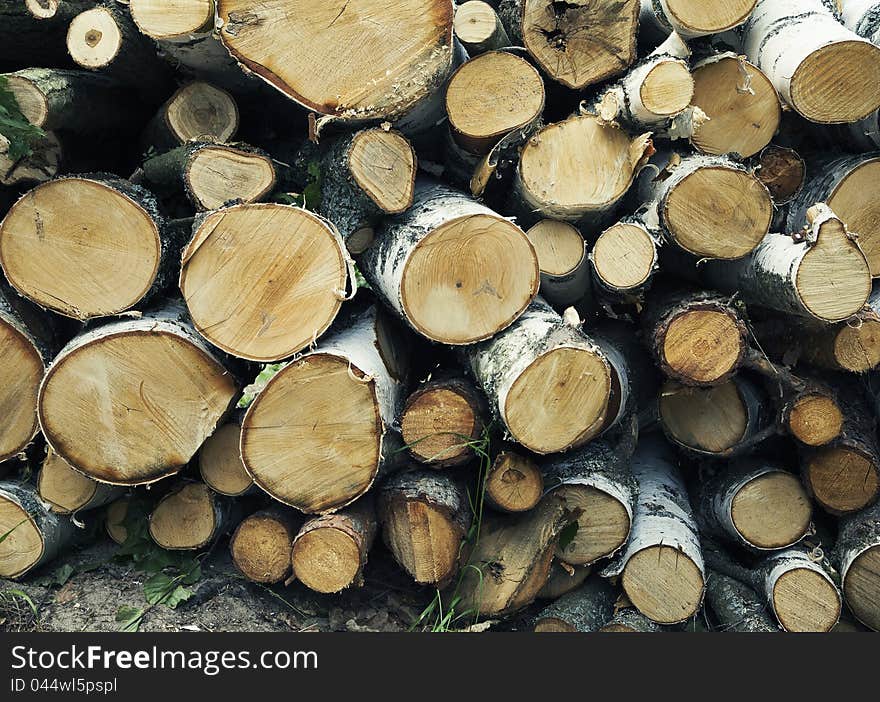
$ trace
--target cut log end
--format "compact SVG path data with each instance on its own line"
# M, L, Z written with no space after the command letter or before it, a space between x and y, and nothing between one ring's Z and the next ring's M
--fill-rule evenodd
M429 339L452 345L470 344L490 337L511 324L527 307L538 290L540 279L535 253L524 233L512 223L495 215L475 214L445 222L419 241L409 258L404 269L401 296L406 317L417 330Z
M269 584L281 583L291 574L291 554L293 535L287 523L268 512L260 512L245 519L237 528L230 542L230 549L234 563L244 576L254 582Z
M409 141L398 132L377 128L361 131L355 136L348 154L348 168L351 176L364 193L371 199L378 208L387 214L400 214L412 206L417 166L415 151Z
M492 5L480 0L470 0L458 6L455 11L453 26L456 38L462 43L472 57L482 52L507 46L511 43L504 30Z
M709 118L698 126L692 138L693 145L704 153L718 155L736 153L745 158L755 155L767 146L778 130L782 114L780 99L771 81L755 66L738 57L730 56L703 65L694 71L695 86L693 104L701 109Z
M768 189L775 204L785 204L792 200L803 188L806 176L806 166L802 157L792 149L771 145L764 149L759 156L756 176Z
M742 24L749 16L757 5L757 0L666 0L665 6L672 20L691 34L704 35L719 33Z
M201 483L190 483L162 499L150 515L149 530L150 536L160 547L171 550L188 550L200 548L208 543L215 534L218 527L212 492L207 486Z
M38 429L36 408L38 390L45 369L42 357L30 338L14 325L0 317L0 349L2 349L2 363L0 367L0 406L6 407L4 420L0 429L0 460L5 460L17 454L30 444Z
M208 438L199 450L198 465L202 480L217 493L229 496L239 496L251 489L254 481L247 472L241 460L239 447L241 430L239 425L230 423L222 426Z
M490 504L502 511L512 513L528 511L537 505L543 493L544 484L542 474L537 464L529 458L510 451L503 451L494 460L486 480L485 495Z
M76 471L60 457L50 450L40 469L37 485L40 497L51 505L50 510L57 514L70 514L77 511L92 500L99 488L99 484Z
M773 207L769 192L758 179L746 172L721 166L701 167L689 174L668 194L662 214L664 222L677 243L695 256L722 259L735 259L743 257L755 249L768 232L772 221Z
M120 545L125 543L128 537L128 532L125 524L129 503L129 498L124 497L115 501L107 507L105 519L105 528L108 535L115 543Z
M734 527L746 542L759 549L778 549L785 548L799 541L808 531L812 514L810 499L800 481L794 475L781 471L774 471L755 478L744 485L733 498L731 509L731 517Z
M67 177L37 186L17 201L0 225L0 262L11 284L24 295L43 307L76 319L113 315L128 309L140 301L152 288L159 266L162 246L156 222L143 206L121 192L97 180L81 177Z
M165 107L164 120L169 131L180 144L199 138L211 138L220 142L228 141L239 128L239 114L236 102L227 92L205 82L195 81L180 88L171 98Z
M234 199L249 203L262 199L274 188L276 180L274 168L270 159L265 155L217 145L198 149L189 161L184 175L187 187L200 209L208 210L217 209L225 203Z
M283 204L264 203L234 206L211 213L195 229L192 240L183 252L180 279L180 288L196 328L213 344L234 355L254 361L270 362L289 357L307 346L327 330L339 311L347 286L347 267L343 244L327 223L305 210Z
M880 546L875 546L870 547L855 558L847 571L843 584L844 597L849 608L860 621L875 631L880 631L880 608L878 604L880 600Z
M530 228L526 233L537 254L540 269L543 274L554 276L563 276L572 272L582 264L585 254L584 239L576 227L565 222L545 219Z
M571 2L561 3L554 0L524 0L520 28L525 47L549 76L567 87L579 90L623 72L636 57L636 35L640 3L636 0L602 0L598 2ZM589 33L583 30L589 26Z
M314 529L296 539L293 549L292 558L293 570L297 578L305 585L316 592L328 594L339 592L353 584L360 573L362 556L359 546L351 535L342 530L330 527Z
M832 210L847 226L850 232L858 233L859 243L868 261L873 277L880 276L880 192L877 185L880 180L880 158L872 158L863 161L850 170L837 185L827 199L827 204Z
M372 382L365 382L363 372L339 356L315 353L289 365L276 375L254 401L243 420L241 446L242 458L249 472L258 484L280 501L308 513L320 513L354 500L372 485L379 463L382 429L377 398ZM340 426L344 428L344 440L339 439ZM332 453L326 450L326 446L334 446Z
M640 612L653 621L662 624L673 624L687 620L697 612L702 602L704 585L704 580L699 568L688 556L675 548L667 546L650 546L633 555L627 562L622 577L622 585L629 599Z
M447 582L454 574L458 567L462 541L465 535L459 525L452 521L445 511L420 500L401 500L392 502L383 515L384 537L399 563L420 584L441 584Z
M214 0L178 0L171 5L163 0L130 0L129 7L134 22L144 34L156 40L186 38L193 34L209 31L213 28L214 14Z
M867 319L856 325L844 325L835 337L833 350L834 358L841 369L854 373L865 373L877 367L880 362L880 320Z
M583 485L564 485L553 492L573 508L583 510L577 520L578 528L573 538L564 548L558 547L556 553L557 558L571 565L589 565L618 551L629 536L631 523L629 512L621 502L610 494L595 488Z
M25 573L41 560L44 547L42 534L30 514L16 501L5 495L0 495L0 534L8 535L0 545L0 577L15 578Z
M598 434L604 422L611 395L611 374L607 361L595 351L577 348L558 347L540 356L518 376L507 395L503 411L506 424L516 441L535 453L546 454L558 452L584 443ZM536 401L540 397L541 413L536 412Z
M880 469L870 457L851 448L841 446L822 449L808 459L805 466L806 479L815 500L827 510L836 514L845 514L858 511L874 501L880 491L880 477L877 473Z
M409 397L401 419L401 434L410 454L421 463L443 467L460 465L473 458L473 451L467 444L478 439L483 427L483 415L482 404L475 388L464 381L430 382Z
M30 14L37 19L52 19L57 13L59 8L60 0L25 0L25 7Z
M654 115L661 116L676 116L691 104L694 91L694 80L686 64L680 61L669 60L659 62L652 68L644 79L639 89L640 98L645 108Z
M823 124L856 122L880 108L880 48L864 41L851 40L831 43L809 54L798 66L791 78L791 104L806 119Z
M789 430L796 439L806 445L816 447L826 445L839 436L843 428L844 417L838 404L833 397L822 394L815 394L802 397L797 400L788 415L787 422Z
M652 274L657 260L657 251L655 241L644 227L625 223L618 223L603 232L596 241L592 253L592 263L597 276L609 288L622 291L632 290L644 284Z
M842 606L840 593L828 577L807 568L795 568L782 574L774 585L771 597L774 612L782 627L789 632L829 632L839 620Z
M739 322L730 313L707 309L692 309L684 312L672 320L665 333L662 350L664 362L677 377L699 384L713 384L730 373L740 361L744 352L745 341Z
M22 114L28 122L37 127L43 127L49 115L49 105L46 96L36 83L26 76L12 74L6 76L7 86L14 96Z
M464 150L477 154L487 154L497 141L507 133L531 123L540 115L544 107L545 93L543 81L536 69L524 59L506 52L493 51L474 58L461 66L450 80L446 94L446 107L453 136Z
M90 69L102 69L113 63L123 46L123 32L110 10L103 7L96 7L79 14L70 23L67 38L67 48L72 59L80 66Z
M722 453L738 445L744 439L748 426L748 411L735 383L731 380L711 388L688 388L672 383L665 385L661 393L659 405L661 420L666 431L680 444L701 451L712 453Z

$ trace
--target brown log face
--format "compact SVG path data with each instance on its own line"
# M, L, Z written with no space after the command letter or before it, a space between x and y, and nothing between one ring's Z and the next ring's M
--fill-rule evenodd
M348 156L348 168L352 178L380 210L388 214L399 214L408 209L413 203L417 161L415 152L409 141L399 133L378 128L360 131L353 140Z
M794 437L808 446L822 446L829 443L839 436L843 428L844 418L840 408L833 398L823 395L808 395L797 400L788 415L788 427Z
M845 447L834 447L821 450L809 459L805 467L806 479L815 499L825 508L835 514L843 514L858 511L876 499L880 486L878 475L878 466L867 456L855 450Z
M856 558L850 566L843 584L845 600L847 604L857 618L867 626L876 631L880 631L880 546L872 546Z
M763 150L758 160L759 164L756 174L759 179L768 189L776 205L783 204L788 202L798 194L804 185L806 174L806 166L804 161L796 151L782 147L771 145Z
M866 160L857 166L841 181L827 199L827 204L846 224L849 230L859 234L859 243L868 261L872 276L880 276L880 184L880 158Z
M353 584L361 570L362 554L358 543L346 532L336 528L326 527L313 530L297 538L293 548L292 557L293 571L297 578L310 589L322 593L337 593Z
M43 551L43 538L33 520L23 508L12 500L0 496L0 534L8 535L0 545L0 577L13 578L26 572L31 566L39 561Z
M485 483L485 495L492 505L505 512L520 512L527 511L537 505L543 493L544 482L540 469L532 460L512 452L504 452L496 456Z
M427 88L451 66L451 51L453 8L451 0L432 0L428 3L415 0L376 3L371 0L332 1L315 3L310 0L270 0L256 6L249 0L218 0L217 13L222 21L221 39L233 55L249 69L304 105L320 113L368 119L396 116L411 106L423 91L411 89L413 85ZM339 63L340 49L346 53L346 62ZM284 41L289 36L299 37L297 42ZM278 46L286 47L280 54Z
M791 632L826 632L831 630L838 621L841 611L840 595L836 588L827 578L816 572L801 567L784 573L776 583L772 595L773 609L782 627Z
M39 474L38 487L40 498L50 503L52 511L59 514L71 514L87 504L95 494L97 487L97 483L74 470L61 458L50 450L43 463Z
M106 513L105 527L108 534L114 542L121 545L127 540L128 534L124 523L126 518L129 502L129 498L124 497L115 501L108 506Z
M37 394L44 370L43 360L31 341L13 325L0 319L0 360L0 409L4 418L0 431L0 460L4 460L18 453L30 443L37 431Z
M217 527L211 489L200 483L191 483L162 499L150 516L150 536L159 546L169 549L196 549L208 543Z
M880 320L868 318L852 326L846 325L839 330L834 340L834 357L837 365L844 370L857 373L864 373L877 367L880 362Z
M747 542L761 549L776 549L788 547L801 539L808 531L812 514L812 507L809 497L800 481L792 474L778 471L766 474L752 480L739 490L732 501L731 516L734 526Z
M667 384L662 391L659 404L661 419L666 430L683 445L704 451L719 453L736 446L745 436L748 420L747 411L734 382L728 381L718 386L710 388L687 388L673 384Z
M384 538L398 561L417 583L441 585L449 581L458 568L462 541L465 535L459 526L444 511L424 502L416 500L393 500L383 517Z
M650 546L631 557L624 568L622 579L623 588L629 599L640 612L657 623L670 624L686 620L695 614L702 602L704 582L698 567L684 554L674 548L666 546Z
M254 582L270 584L279 583L287 578L291 570L292 535L286 524L265 514L258 513L244 520L236 530L230 543L230 548L234 562L245 577Z
M739 323L732 315L719 311L694 309L676 317L669 323L663 342L663 354L665 363L674 373L676 377L685 378L696 383L711 384L728 375L741 358L744 350L744 341Z
M565 548L559 547L556 551L557 558L571 565L589 565L616 552L625 543L630 531L631 521L625 506L609 494L597 489L580 485L564 485L555 491L566 503L583 511L577 520L578 528L574 536Z
M417 391L408 399L401 421L401 432L404 442L412 456L420 462L445 467L465 463L473 457L473 452L467 444L478 439L482 428L481 409L477 400L476 390L462 381L458 383L430 383L424 388Z

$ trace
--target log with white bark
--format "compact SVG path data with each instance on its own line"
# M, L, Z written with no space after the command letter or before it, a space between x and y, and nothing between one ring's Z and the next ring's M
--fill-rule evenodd
M239 524L230 540L230 551L233 562L238 570L250 581L265 584L275 584L283 582L291 575L291 558L294 539L303 519L291 510L279 507L271 507L257 512L247 517Z
M363 571L377 531L377 521L374 502L370 495L336 513L312 518L305 522L296 534L293 542L291 559L294 576L310 589L322 593L336 593L353 586L363 585Z
M534 628L534 632L583 633L597 632L613 618L616 595L615 590L609 582L596 576L592 576L579 588L563 596L537 614Z
M475 456L471 443L479 441L486 425L488 410L485 399L470 380L453 373L442 373L423 383L408 396L400 418L400 431L410 456L418 462L437 468L446 468L462 465L472 460Z
M287 363L257 395L242 421L241 456L249 473L260 487L281 502L313 515L335 511L351 503L370 489L380 472L391 469L400 460L400 440L393 428L404 401L408 359L402 354L403 333L394 320L373 304L365 309L355 305L337 321L335 328L319 342L316 348Z
M702 533L710 534L748 549L767 551L788 548L801 540L809 532L812 515L812 507L809 496L797 476L787 471L778 464L766 459L739 460L714 468L707 467L693 498L698 522Z
M880 2L876 0L837 0L837 5L840 16L840 21L848 28L875 44L880 44Z
M237 382L214 352L204 343L189 322L184 307L178 303L168 303L163 307L93 327L72 339L58 354L47 371L40 387L38 411L41 429L52 450L89 477L105 483L124 485L148 484L174 474L189 462L206 438L211 435L238 396Z
M808 120L824 124L855 122L880 108L880 49L841 24L837 19L831 5L823 0L758 0L755 10L743 27L743 51L770 79L785 102Z
M79 176L68 176L39 185L26 193L16 202L0 225L0 263L7 278L18 291L40 306L78 320L113 315L144 304L167 286L174 273L179 246L177 231L167 225L159 211L156 199L147 190L109 174L91 174ZM85 239L91 244L87 247L81 244Z
M779 628L772 616L767 613L764 601L750 586L738 580L710 569L707 577L706 599L708 606L712 611L720 624L719 631L735 633L765 633L778 632Z
M536 462L523 453L511 448L508 448L499 452L494 458L485 479L485 498L488 505L501 512L514 513L529 511L537 505L544 491L544 477L541 469Z
M628 606L627 608L618 610L606 625L599 629L599 633L659 633L664 631L665 629L643 615L636 609Z
M310 0L297 0L258 6L249 0L216 0L216 11L221 40L232 56L251 72L308 109L348 121L392 120L408 112L437 90L446 78L452 64L452 38L453 4L451 0L406 0L378 6L370 0L358 0L315 3ZM350 61L338 61L341 55L351 56Z
M50 505L50 510L55 513L65 515L98 508L115 500L122 495L122 487L102 484L78 472L50 449L41 465L37 480L37 486L40 498Z
M193 81L182 86L161 106L145 129L142 139L146 146L162 151L174 148L194 139L208 139L222 143L232 139L239 127L239 111L235 100L228 92L204 81Z
M560 309L575 305L590 296L590 270L587 252L587 243L578 229L569 223L544 218L525 232L535 249L541 273L540 294L549 303Z
M593 283L598 294L614 301L629 302L640 302L651 285L655 272L659 269L658 241L661 235L658 231L650 229L639 218L625 218L602 232L597 239L589 255Z
M0 481L0 536L4 537L0 545L0 577L14 579L20 578L32 570L52 560L62 552L73 539L76 529L68 518L53 513L45 502L41 500L35 488L26 482Z
M555 453L584 444L602 432L608 419L612 388L612 366L599 346L555 312L542 299L538 298L513 326L490 340L466 349L464 354L471 371L487 395L494 414L513 439L536 454Z
M791 632L826 632L831 630L839 620L842 607L841 593L819 559L817 553L798 547L772 553L749 569L718 549L717 544L706 540L704 551L708 567L713 571L723 574L754 590L765 602L782 629Z
M235 356L255 361L270 362L288 358L312 344L329 328L354 284L350 261L342 238L330 223L305 209L277 203L254 203L229 206L197 217L193 225L192 238L182 251L179 287L197 330L214 345Z
M880 567L880 505L875 505L841 520L839 533L833 556L835 565L840 575L845 602L852 613L865 625L876 631L880 631Z
M374 127L339 137L330 144L323 159L321 169L321 201L318 212L334 223L352 253L360 254L372 244L375 236L374 228L384 216L404 213L413 203L417 164L416 153L408 139L397 131Z
M265 199L276 186L277 179L275 166L270 156L261 150L246 144L222 144L205 141L193 141L159 155L147 159L142 166L143 176L156 191L166 195L183 192L198 211L217 209L232 200L250 203Z
M502 23L493 6L480 0L469 0L457 6L455 12L453 26L455 35L472 58L480 54L509 46L511 43Z
M197 462L201 480L213 490L219 494L235 497L256 492L256 487L251 477L247 472L240 456L240 445L241 425L244 414L244 410L236 410L225 423L218 427L211 436L206 439L199 450Z
M37 399L40 382L56 351L55 331L47 317L37 308L22 298L4 282L0 284L0 403L4 419L0 427L0 461L4 461L24 451L37 435L39 428L37 417Z
M660 229L668 242L699 258L738 259L753 251L769 231L773 213L772 201L766 187L742 165L724 156L693 155L689 156L666 152L657 154L652 160L652 168L646 168L638 180L638 195L645 222L649 227Z
M705 581L705 571L699 535L682 478L670 458L671 449L657 435L642 439L633 459L632 471L640 490L634 514L630 538L624 551L602 574L608 576L621 575L622 586L629 600L643 615L660 624L672 624L686 621L698 611L703 601Z
M578 90L623 73L636 59L636 36L638 24L639 0L571 0L565 3L552 0L500 0L498 11L508 35L515 45L524 46L536 62L549 77L567 87Z
M536 294L540 283L537 257L524 232L514 224L460 192L428 180L418 180L414 204L407 212L385 222L377 235L376 243L361 255L358 265L375 292L415 330L430 340L453 345L466 345L490 338L513 323L524 311Z
M577 519L578 529L569 542L559 547L556 558L572 566L589 565L617 553L625 544L630 532L637 495L637 486L631 474L630 463L636 446L638 430L633 417L617 436L594 440L584 447L552 458L542 464L547 492L561 498L568 504L581 510L581 514Z
M858 155L832 155L812 160L809 165L809 177L798 197L791 203L786 221L787 231L797 231L807 220L807 213L814 203L824 202L843 222L851 233L858 236L858 242L868 261L872 277L880 277L880 185L880 156L876 152Z
M162 548L169 550L197 550L208 546L217 538L234 528L240 520L240 512L235 503L229 498L216 493L203 483L183 481L168 492L157 504L149 516L149 534L153 541Z
M755 8L757 0L641 0L641 8L640 21L642 26L641 31L654 36L662 36L674 31L688 39L720 33L737 27L743 24Z
M854 231L850 231L837 215L825 204L817 204L807 211L807 228L793 234L768 234L750 256L736 261L711 261L699 267L701 279L715 289L738 294L746 303L804 317L810 317L825 323L840 322L857 313L864 305L871 291L871 271Z
M468 535L473 517L467 491L463 484L449 474L423 469L401 471L389 477L379 488L377 510L384 541L401 567L418 583L435 585L441 588L450 582L462 566L463 542Z
M523 223L532 223L541 218L553 219L570 222L593 230L609 222L616 208L653 152L650 136L647 132L635 137L589 113L571 117L564 121L548 125L536 133L522 149L510 196L510 206Z

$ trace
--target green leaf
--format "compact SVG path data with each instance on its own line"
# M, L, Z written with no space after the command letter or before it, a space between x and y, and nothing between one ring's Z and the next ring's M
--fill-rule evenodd
M181 603L186 601L192 597L194 593L191 589L178 585L167 595L163 602L163 604L172 609L174 609Z
M31 124L24 116L21 111L14 95L8 86L8 79L4 76L0 76L0 134L9 142L8 155L13 162L30 155L34 143L45 136L45 131Z
M174 581L169 575L160 572L154 575L144 582L143 588L146 601L151 605L159 604L174 586Z
M579 525L577 521L574 521L564 527L560 533L559 540L559 548L563 551L571 544L577 534Z
M119 631L134 632L138 630L143 616L145 612L143 609L125 605L118 607L115 617L115 621L120 624Z
M76 570L70 564L64 564L55 570L53 574L54 583L59 587L64 585Z

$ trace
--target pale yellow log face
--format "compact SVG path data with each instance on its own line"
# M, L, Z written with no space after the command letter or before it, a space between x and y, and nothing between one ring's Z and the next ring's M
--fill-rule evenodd
M497 29L497 15L492 6L479 0L472 0L458 6L455 12L454 21L454 28L456 36L463 42L467 44L479 44L490 39Z
M217 526L215 513L210 489L201 482L186 485L174 494L162 499L151 515L149 529L151 537L162 547L172 549L186 549L199 547L207 543L212 537Z
M834 357L842 368L851 372L863 373L873 369L880 363L880 320L867 319L858 325L846 326L839 331L834 344Z
M352 584L356 577L361 565L361 553L357 545L350 535L339 529L331 527L313 529L296 540L291 558L295 577L309 588L320 593L333 593L338 592Z
M260 361L273 361L288 357L304 348L327 329L337 314L346 290L347 270L341 243L326 223L305 210L285 205L267 203L236 206L212 213L204 220L184 252L179 286L198 332L217 346L239 357Z
M743 354L743 335L736 321L731 314L711 310L699 309L680 314L669 324L663 343L664 362L680 376L698 383L714 383L732 370Z
M876 277L880 276L880 157L866 161L855 168L841 181L827 199L827 204L837 216L841 218L851 232L858 233L860 246L868 261L872 276Z
M572 565L589 565L615 552L625 543L630 531L630 516L621 502L607 493L591 487L580 485L565 485L554 491L573 509L582 509L582 514L577 519L578 527L574 537L564 549L557 548L555 557Z
M7 322L0 320L0 416L4 417L0 430L0 459L9 458L25 448L37 432L37 394L44 370L43 361L33 344L17 329Z
M694 81L686 64L678 61L664 61L657 64L645 78L640 88L640 98L647 109L655 115L675 115L681 112L690 105L694 90Z
M77 472L65 461L50 449L41 468L38 481L38 488L41 499L52 504L52 511L61 514L69 514L76 511L88 503L96 493L97 483Z
M115 484L137 484L152 481L174 472L187 463L210 434L236 394L235 381L225 369L190 342L164 332L131 332L109 336L83 346L65 356L50 369L41 389L39 410L41 426L53 448L67 460L96 479Z
M819 573L803 568L797 568L783 574L776 583L772 593L773 609L781 625L789 632L816 632L823 633L831 630L838 620L841 612L841 603L839 593L835 586Z
M812 513L811 502L802 484L795 475L780 471L776 471L755 478L738 491L732 502L731 515L734 526L747 542L761 549L776 549L788 547L801 539L808 530Z
M165 39L181 37L201 31L209 31L213 25L214 4L213 0L130 0L129 7L133 20L144 34L155 39Z
M136 305L152 286L159 265L160 243L158 230L150 216L134 201L99 182L78 178L67 178L40 185L29 192L13 206L0 227L0 262L10 282L22 293L44 307L73 318L84 319L115 314Z
M29 569L41 557L43 550L43 541L40 533L30 516L13 500L0 496L0 535L8 535L0 545L0 577L8 578L20 575Z
M165 121L170 131L181 144L193 139L211 139L221 142L229 140L238 129L239 117L237 106L233 98L226 92L207 83L195 81L180 88L168 102L165 113Z
M809 395L800 399L796 402L789 415L788 422L789 428L795 438L807 445L814 446L821 446L827 444L838 436L842 430L844 418L839 406L833 398L823 395Z
M551 220L543 220L527 231L527 235L533 246L538 256L539 265L542 273L554 276L562 276L575 270L583 261L586 254L584 240L578 229L568 223Z
M668 382L662 389L659 404L660 414L664 427L672 437L684 445L699 450L718 453L733 447L743 439L746 431L748 418L747 411L735 383L729 380L715 387L705 388L690 388Z
M659 624L671 624L687 620L697 611L702 601L704 581L699 569L690 558L676 548L661 545L648 547L633 555L626 564L622 577L623 588L630 601L646 616Z
M411 107L410 91L400 87L428 86L437 74L445 72L451 64L453 7L451 0L326 0L268 0L256 4L249 0L218 0L218 14L223 22L221 40L243 64L306 106L325 114L343 115L365 119L389 116Z
M206 147L197 151L190 160L185 176L190 190L201 208L206 210L217 209L225 203L234 199L249 203L259 200L268 194L275 184L275 172L269 157L225 147Z
M880 574L880 546L872 546L855 559L849 569L843 585L846 602L853 613L860 621L876 631L880 631Z
M372 382L362 382L363 375L343 358L317 353L289 365L275 376L255 400L242 423L241 454L248 471L259 485L279 500L308 513L318 513L349 502L369 488L378 470L383 429Z
M96 69L108 66L112 63L121 50L123 40L121 31L111 13L105 8L97 7L79 14L70 23L67 38L68 51L75 62L85 68Z
M420 241L406 263L402 285L402 304L408 320L427 338L449 344L468 344L488 338L509 325L523 312L537 292L540 281L537 258L533 248L524 233L512 223L495 215L477 214L459 218L443 224Z
M836 513L848 513L858 511L874 500L880 488L876 466L867 458L861 454L844 447L836 447L820 450L806 465L806 476L810 488L815 498L821 505Z
M206 440L199 452L199 467L202 478L206 484L220 494L234 496L241 495L253 485L253 479L248 475L240 457L240 427L236 424L230 423L222 426L210 437Z
M628 290L639 286L645 282L653 271L657 256L656 244L644 227L621 223L613 226L601 234L593 247L592 260L597 274L602 281L609 286L621 290Z
M30 123L38 127L42 127L48 115L48 106L45 96L31 80L21 76L10 75L6 77L8 88L14 96L22 114Z
M715 33L741 24L751 13L757 4L757 0L665 0L670 13L675 20L689 30L704 33Z
M362 131L354 137L349 154L348 167L353 178L360 187L383 212L390 214L402 213L411 206L413 201L417 162L415 152L408 140L399 133L378 128Z

